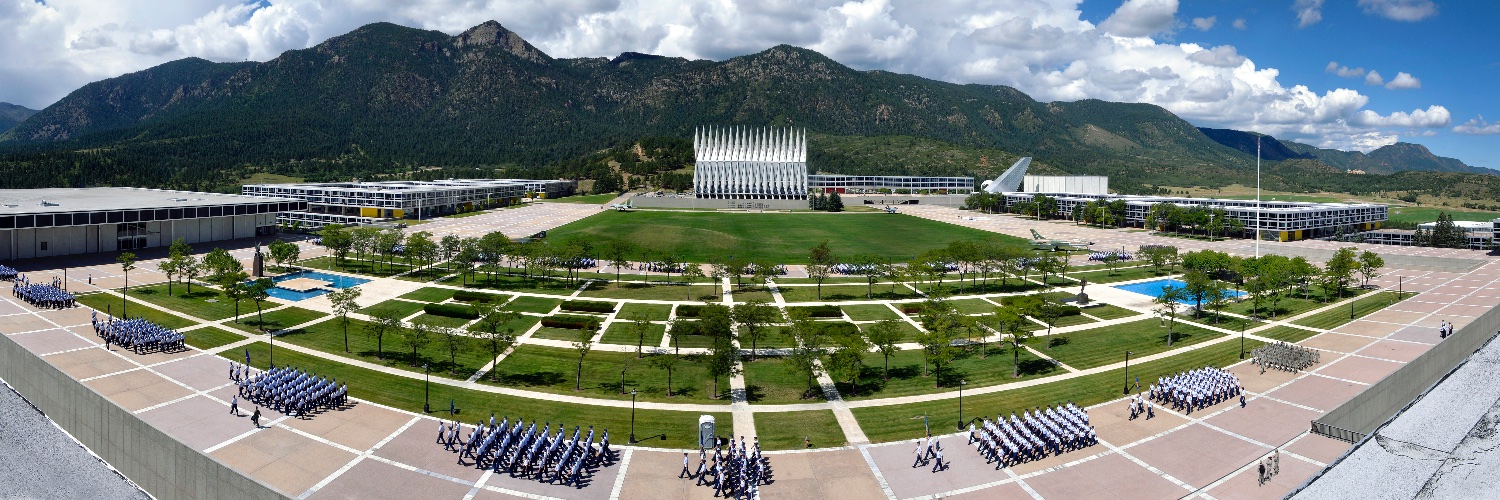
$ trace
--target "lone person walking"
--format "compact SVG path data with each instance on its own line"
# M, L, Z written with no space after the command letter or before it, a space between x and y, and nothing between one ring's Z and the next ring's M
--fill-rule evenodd
M254 412L251 417L252 422L256 429L261 427L260 423L261 413L260 409L256 405Z

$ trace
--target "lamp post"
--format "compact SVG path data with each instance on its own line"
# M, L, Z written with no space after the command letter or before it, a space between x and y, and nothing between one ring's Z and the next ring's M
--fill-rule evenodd
M424 385L424 413L430 413L429 403L430 399L430 364L424 364L424 370L426 377Z
M1402 289L1404 282L1404 276L1398 276L1398 293L1397 300L1401 300L1403 294Z
M958 423L957 428L962 431L963 427L963 422L964 422L962 410L962 393L963 387L967 384L966 380L961 380L959 384L958 415Z
M1125 377L1126 381L1122 393L1128 395L1130 387L1128 370L1129 356L1133 353L1130 351L1126 351L1125 356Z
M1240 344L1241 349L1239 358L1242 360L1245 359L1244 337L1247 320L1242 319L1241 326L1241 340Z
M1352 322L1355 318L1355 304L1352 300L1350 303L1350 319Z
M630 393L632 397L631 410L631 432L629 438L629 444L636 444L635 425L635 408L636 398L638 393L636 389L633 387Z

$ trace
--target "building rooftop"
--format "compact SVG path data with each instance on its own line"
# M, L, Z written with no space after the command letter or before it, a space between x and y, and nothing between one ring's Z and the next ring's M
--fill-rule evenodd
M563 181L553 180L506 179L447 179L431 181L361 181L318 183L295 183L247 185L243 187L295 189L303 190L310 189L345 191L373 191L416 192L435 191L455 189L512 186L524 186L532 184Z
M88 211L213 206L232 204L296 201L286 198L239 195L126 187L95 187L83 188L0 189L0 215L37 214Z

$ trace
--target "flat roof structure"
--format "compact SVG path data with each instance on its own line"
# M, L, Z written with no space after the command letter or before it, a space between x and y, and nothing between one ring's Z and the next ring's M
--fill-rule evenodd
M1165 203L1188 209L1197 208L1224 210L1227 217L1240 220L1247 231L1261 230L1264 237L1285 241L1332 236L1341 230L1346 234L1378 228L1379 224L1388 219L1388 207L1382 204L1366 203L1332 203L1269 201L1136 195L1100 194L1053 192L1004 192L1007 206L1032 200L1037 194L1056 199L1058 203L1058 213L1065 218L1071 218L1074 209L1095 201L1113 202L1117 200L1126 202L1126 225L1144 227L1146 219L1153 206Z
M293 210L306 210L307 203L292 198L209 193L124 187L0 190L0 258L11 259L116 251L164 246L179 238L194 243L250 237L273 232L277 213Z
M299 224L308 228L315 228L334 223L350 225L366 224L393 219L409 218L418 219L470 210L510 205L528 196L545 199L571 195L576 191L578 182L567 180L493 179L448 179L429 181L365 181L244 185L241 192L248 195L286 196L303 200L309 204L304 210L283 212L277 222L288 225Z

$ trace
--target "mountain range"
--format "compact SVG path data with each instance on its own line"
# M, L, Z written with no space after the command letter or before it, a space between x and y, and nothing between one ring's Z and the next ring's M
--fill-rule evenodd
M1155 105L1098 101L1040 102L1011 87L991 85L960 85L889 72L854 70L811 50L784 45L723 61L692 60L626 52L615 58L553 58L493 20L454 36L385 23L370 24L307 49L289 51L267 62L217 63L191 57L83 86L0 135L0 187L121 184L232 191L251 172L324 180L434 167L491 169L496 175L594 177L610 173L598 151L618 150L651 137L684 141L701 125L784 126L807 128L811 167L825 172L994 176L1018 156L1034 156L1034 170L1111 176L1111 187L1122 192L1150 192L1160 186L1220 186L1253 178L1254 152L1245 153L1243 132L1200 129ZM1275 141L1279 158L1313 160L1334 167L1386 174L1419 163L1452 173L1474 168L1406 143L1390 152L1346 153ZM690 159L651 165L662 172L682 169ZM1280 179L1296 188L1298 178Z
M37 111L17 105L4 102L0 102L0 132L5 132L33 115L37 113Z
M1268 135L1225 129L1199 128L1204 134L1219 143L1251 155L1257 154L1257 145L1263 160L1276 161L1295 159L1311 159L1346 171L1357 170L1369 174L1390 174L1403 171L1460 172L1493 175L1500 175L1500 171L1479 167L1470 166L1457 159L1437 156L1423 145L1399 142L1378 148L1368 153L1319 148L1302 143L1278 140Z

